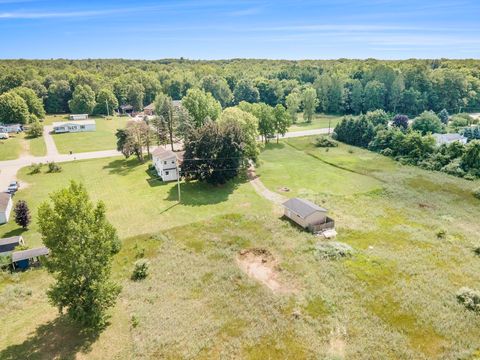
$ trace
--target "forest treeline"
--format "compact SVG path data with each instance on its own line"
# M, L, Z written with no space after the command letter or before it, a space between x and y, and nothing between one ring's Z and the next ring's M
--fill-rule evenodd
M296 61L258 60L192 61L183 59L150 61L110 59L105 60L0 60L0 95L19 87L31 89L43 102L47 113L71 112L79 101L71 101L76 90L83 103L91 104L93 113L106 113L105 104L117 105L128 104L139 110L153 102L157 94L161 92L176 100L182 99L190 88L200 88L212 94L224 108L245 101L251 103L261 102L273 106L281 104L288 108L288 96L293 93L292 102L297 93L299 98L313 89L316 93L316 111L334 114L358 114L377 109L414 116L428 109L438 112L444 109L451 113L479 110L480 106L480 60L415 60L393 61L366 60Z

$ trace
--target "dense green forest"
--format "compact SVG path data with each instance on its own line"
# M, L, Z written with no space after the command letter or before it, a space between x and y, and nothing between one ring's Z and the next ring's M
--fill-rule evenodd
M47 113L58 113L74 111L104 113L106 101L112 106L131 104L137 111L151 103L160 91L177 100L182 99L190 88L202 88L209 93L225 107L245 101L253 103L260 102L273 106L278 104L298 106L301 112L304 101L300 101L313 88L316 92L316 111L335 114L358 114L377 109L383 109L388 112L416 115L426 110L440 111L445 108L450 114L478 110L480 106L480 60L415 60L393 61L365 60L297 61L249 60L236 59L220 61L160 60L156 61L122 60L0 60L0 95L18 87L22 88L21 98L29 99L24 88L30 88L43 102ZM70 101L75 93L81 101ZM31 114L35 112L30 103L26 101ZM28 115L21 121L28 122ZM3 101L13 102L11 97Z

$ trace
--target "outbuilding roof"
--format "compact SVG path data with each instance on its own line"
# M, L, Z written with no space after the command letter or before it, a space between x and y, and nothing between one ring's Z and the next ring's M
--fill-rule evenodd
M292 198L283 203L284 207L300 216L300 217L305 218L316 212L327 212L327 209L321 207L307 200L299 198Z
M52 124L54 128L59 127L69 126L74 125L94 125L96 124L95 120L70 120L72 121L64 122L55 122Z
M11 200L11 195L7 193L0 193L0 212L5 212Z
M158 147L152 152L152 156L153 156L160 159L160 160L164 160L169 159L175 157L180 161L183 161L184 151L176 152L162 148L163 147Z
M447 142L458 141L468 139L465 137L457 133L448 133L446 134L433 134L433 137L438 141Z
M12 262L16 262L41 256L44 256L49 254L49 249L46 247L41 247L37 248L31 249L26 250L18 251L12 253Z
M0 239L0 253L9 252L13 251L17 246L21 244L22 240L22 236L15 236L11 237Z

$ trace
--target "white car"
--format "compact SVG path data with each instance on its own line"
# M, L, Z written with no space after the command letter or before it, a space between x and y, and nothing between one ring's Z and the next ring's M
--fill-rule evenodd
M7 139L9 138L9 134L7 133L0 133L0 139Z

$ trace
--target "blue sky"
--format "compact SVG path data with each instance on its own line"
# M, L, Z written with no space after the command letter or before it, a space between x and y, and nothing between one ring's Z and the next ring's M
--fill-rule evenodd
M153 59L182 57L194 59L261 58L288 59L375 58L387 59L424 58L480 58L480 0L359 0L355 1L345 0L249 0L239 1L217 0L182 0L174 1L126 0L106 1L0 0L0 58L114 58Z

